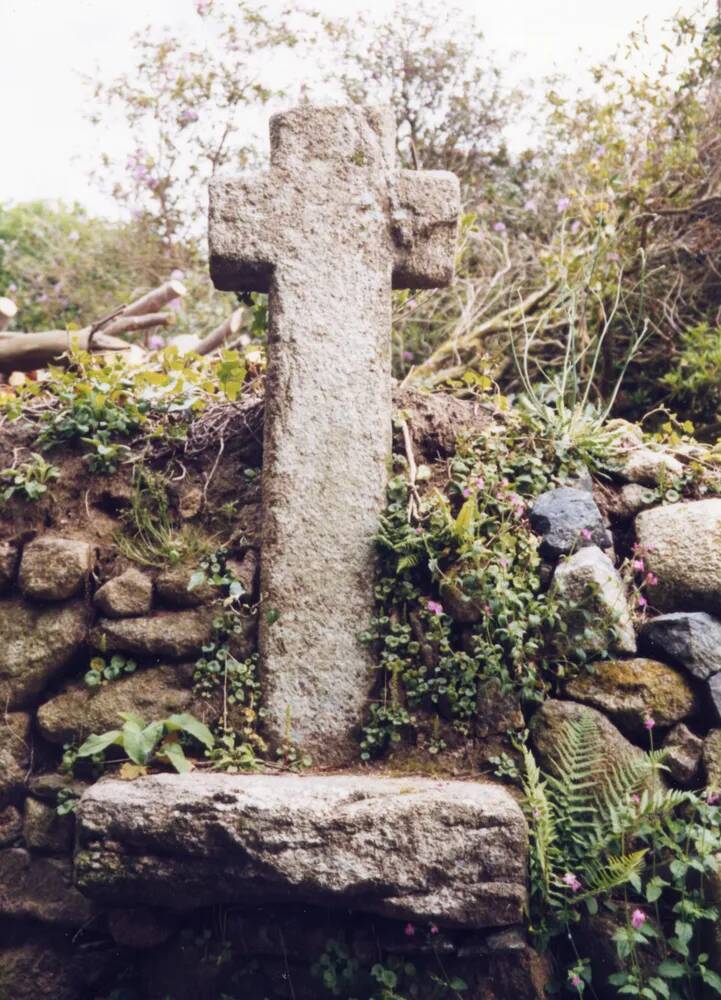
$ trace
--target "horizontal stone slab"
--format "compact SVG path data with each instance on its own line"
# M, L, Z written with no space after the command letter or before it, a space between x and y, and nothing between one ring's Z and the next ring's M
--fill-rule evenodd
M522 810L508 791L497 785L472 782L362 776L224 775L194 773L186 775L157 774L131 782L114 779L99 781L86 792L77 809L78 847L75 859L76 883L84 894L110 905L151 905L183 910L212 904L280 901L319 903L419 922L430 921L449 927L482 928L520 923L526 899L527 832Z

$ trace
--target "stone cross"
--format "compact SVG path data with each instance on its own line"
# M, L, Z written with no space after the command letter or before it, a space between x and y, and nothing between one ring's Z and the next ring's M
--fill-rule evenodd
M272 743L292 740L318 763L338 764L357 756L356 736L373 682L373 656L357 637L369 625L374 603L374 537L383 505L391 448L391 289L445 286L452 280L459 208L459 186L456 177L446 172L397 170L394 163L395 129L390 109L302 107L270 118L271 161L268 172L211 182L209 228L211 277L220 290L269 292L269 321L262 496L260 653L267 731Z

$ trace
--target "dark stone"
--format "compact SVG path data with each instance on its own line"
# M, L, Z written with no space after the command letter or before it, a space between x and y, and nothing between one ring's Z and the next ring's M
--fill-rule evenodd
M546 557L557 557L591 544L603 549L611 547L612 541L603 523L601 512L590 494L583 490L570 487L558 487L537 497L530 511L531 526L536 533L542 536L541 553ZM582 537L584 531L590 534L588 538Z
M94 905L79 893L73 884L71 863L69 859L42 857L32 857L26 849L10 848L0 851L0 916L15 919L30 919L45 923L69 927L79 927L85 925L94 915Z
M649 652L684 668L697 678L704 680L721 670L721 621L704 612L679 612L662 615L645 623L641 630L640 641Z
M494 678L479 687L477 706L476 737L485 738L493 735L504 734L510 731L522 729L525 723L518 695L513 692L503 692L500 681Z
M51 854L70 854L72 846L74 833L74 818L71 812L60 816L55 807L39 800L28 798L25 805L24 836L26 846L36 851Z
M8 593L11 589L15 579L19 557L19 549L15 544L6 541L0 543L0 593L4 595Z
M703 740L690 731L684 724L680 723L673 728L667 735L662 747L666 752L664 763L668 768L671 775L680 785L689 786L693 783L697 775L703 749Z
M717 720L721 722L721 672L711 676L706 683L706 687L710 703Z
M156 948L169 940L176 928L176 919L167 911L160 911L148 908L113 909L108 915L108 929L113 939L118 945L136 950L148 950Z
M11 805L0 811L0 847L5 847L10 845L22 834L23 826L23 819L18 809Z

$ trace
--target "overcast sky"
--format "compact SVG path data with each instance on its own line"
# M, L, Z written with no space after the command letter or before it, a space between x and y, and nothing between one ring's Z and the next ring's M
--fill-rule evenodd
M88 183L88 172L97 162L99 137L84 117L88 95L82 77L102 75L107 79L131 65L130 35L150 23L201 34L204 28L191 0L0 0L0 35L3 53L0 62L1 151L0 160L0 201L55 197L83 203L93 211L109 213L113 205ZM525 53L522 74L537 77L558 71L580 80L586 67L612 52L642 18L646 18L648 34L658 37L661 24L678 9L680 0L531 0L457 0L452 4L475 14L492 47L505 58L517 51ZM393 7L387 0L317 0L311 5L337 15L365 10L387 11Z

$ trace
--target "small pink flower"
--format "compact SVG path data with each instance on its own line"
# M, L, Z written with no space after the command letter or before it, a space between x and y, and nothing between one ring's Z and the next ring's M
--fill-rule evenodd
M562 198L557 201L557 212L561 213L567 210L570 205L570 200L567 196Z
M439 615L443 614L443 607L441 603L433 600L428 600L426 605L428 611L434 614Z
M631 918L631 924L634 929L639 929L647 922L647 916L643 910L638 908L633 911Z
M572 986L578 990L581 988L582 982L581 978L575 973L570 980Z
M639 595L637 602L638 607L641 609L645 608L648 604L647 599L643 595Z
M150 336L148 343L149 350L158 350L162 349L165 345L165 339L162 335L158 334L154 334Z
M639 572L643 572L645 569L645 564L643 559L634 559L632 562L632 567L635 571Z
M567 885L575 892L579 891L582 887L582 884L575 874L571 873L566 873L563 877L562 881Z
M494 223L493 228L494 232L502 233L506 231L506 224L501 221Z
M171 271L170 277L172 280L176 280L181 281L184 279L185 275L184 271L178 268L176 268Z
M466 498L470 497L472 493L471 489L468 487L464 487L462 491L462 495Z
M721 800L721 791L714 790L707 792L706 800L709 805L717 805Z
M574 236L578 233L581 227L581 224L579 220L574 220L570 227L570 231Z
M616 262L620 261L620 255L615 252L611 252L606 254L606 259L611 262Z
M429 930L431 935L435 935L439 933L439 929L436 925L432 923L430 926Z
M475 482L476 486L479 490L484 488L485 484L485 482L483 478L479 476L475 480Z
M68 235L68 239L73 242L77 242L80 238L80 233L76 230L72 230Z
M180 125L185 125L197 122L199 117L197 112L192 109L184 109L179 116Z
M630 795L630 801L635 804L640 804L640 797L638 794L634 793Z
M650 732L655 726L655 720L650 716L646 716L643 723L644 727Z
M416 307L417 303L415 298L409 298L406 303L407 308L412 310Z
M530 199L524 203L523 208L524 211L532 212L536 212L536 204L534 200Z
M658 585L658 579L656 575L652 572L648 572L645 578L645 584L652 587Z
M412 361L414 357L413 353L410 351L404 351L402 355L404 361Z
M592 541L592 533L590 529L585 527L580 530L580 534L582 538L586 541Z
M407 923L404 929L404 934L409 937L414 937L416 929L412 923Z

